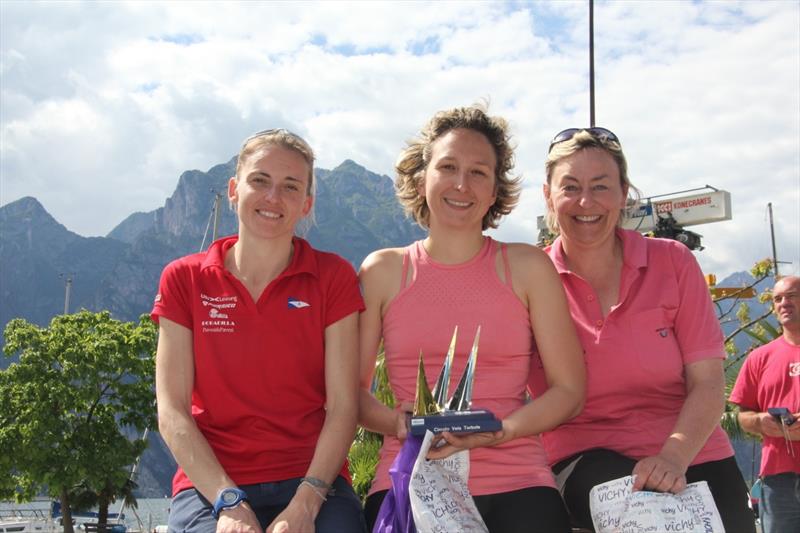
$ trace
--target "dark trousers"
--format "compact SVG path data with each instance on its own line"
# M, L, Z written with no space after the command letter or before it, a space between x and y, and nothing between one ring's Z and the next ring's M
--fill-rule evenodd
M568 533L570 529L567 513L558 491L549 487L531 487L514 491L473 497L476 507L491 533ZM380 507L388 491L380 491L368 496L365 506L365 515L369 530L372 531L378 515Z
M590 491L595 485L630 475L637 461L610 450L602 449L594 449L577 454L556 464L552 469L557 474L581 455L582 456L569 476L564 487L563 495L573 526L594 531L590 513L589 498ZM687 484L706 480L720 514L727 533L755 533L755 520L752 512L747 504L749 499L747 487L733 457L690 466L686 474Z
M365 527L360 502L349 483L339 475L334 482L335 495L330 495L322 506L315 522L316 533L364 533ZM170 511L168 529L170 533L212 533L216 531L217 521L211 514L211 504L194 488L182 491L174 496ZM286 507L299 486L300 477L283 481L239 486L248 494L248 502L255 512L262 528L266 528Z

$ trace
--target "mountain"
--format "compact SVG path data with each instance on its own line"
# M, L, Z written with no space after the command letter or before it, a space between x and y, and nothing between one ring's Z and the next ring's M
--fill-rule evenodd
M70 294L71 308L92 307L95 300L95 289L112 271L130 246L126 243L101 237L86 238L69 231L52 217L35 198L25 197L0 208L0 324L3 328L11 318L21 317L38 324L47 324L54 315L63 311L65 298L65 282L67 278L73 279ZM5 367L5 363L0 362L0 368Z
M219 236L237 233L237 223L233 211L228 208L225 195L229 177L235 173L236 157L205 172L192 170L181 173L175 190L162 206L150 212L130 214L105 237L86 238L71 232L55 220L36 199L28 197L0 206L0 327L16 316L43 326L64 309L66 278L72 279L69 309L110 310L117 319L133 320L150 311L161 271L172 259L198 251L202 243L209 244L211 215L216 193L222 193L217 227ZM373 173L348 159L332 170L315 169L317 184L315 223L305 237L318 249L336 252L357 267L368 253L379 248L405 245L424 236L423 230L405 217L395 198L391 178ZM158 433L151 433L149 448L141 458L138 481L140 497L160 497L168 493L175 465ZM0 358L0 368L6 368L14 358Z

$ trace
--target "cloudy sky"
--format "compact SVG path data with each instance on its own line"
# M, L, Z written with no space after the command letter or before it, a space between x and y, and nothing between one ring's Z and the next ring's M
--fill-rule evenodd
M245 135L270 127L287 127L306 137L317 151L319 167L333 168L348 158L387 176L403 143L437 110L490 99L492 112L510 120L517 145L517 170L526 180L521 203L495 234L501 239L536 242L536 216L542 213L543 161L550 138L559 130L589 123L588 2L262 2L226 3L206 2L36 2L0 0L0 205L32 195L64 226L84 236L105 235L131 212L155 210L172 193L182 170L207 168L232 158ZM781 266L782 272L800 274L800 4L795 1L645 1L595 2L596 123L617 132L626 150L633 182L647 197L710 185L732 193L733 220L688 228L702 234L705 250L697 254L705 270L723 276L772 255L766 205L772 201L779 259L794 263Z

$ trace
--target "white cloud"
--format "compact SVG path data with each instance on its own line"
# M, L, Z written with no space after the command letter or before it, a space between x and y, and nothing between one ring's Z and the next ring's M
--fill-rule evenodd
M496 233L507 240L536 240L535 217L545 209L541 198L542 166L549 138L563 127L588 125L588 21L586 2L227 2L223 17L218 4L208 2L44 3L0 1L0 136L0 203L35 195L58 220L84 236L104 234L131 212L155 209L173 192L179 173L192 168L206 169L233 156L245 135L267 127L285 126L305 135L316 149L320 166L331 168L350 158L378 173L390 174L400 148L436 110L490 98L492 112L508 117L518 144L517 170L526 177L521 204ZM775 204L779 253L798 268L800 248L800 8L795 2L605 2L595 5L596 42L597 122L617 132L624 144L635 183L649 196L710 184L732 192L734 221L690 228L704 235L706 250L698 254L703 266L721 275L746 268L763 256L770 236L763 220L767 201Z

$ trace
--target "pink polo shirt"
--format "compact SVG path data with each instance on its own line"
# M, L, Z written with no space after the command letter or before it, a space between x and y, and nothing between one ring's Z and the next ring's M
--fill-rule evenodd
M684 366L704 359L725 357L723 338L705 280L694 256L684 245L672 240L645 238L636 232L618 229L617 234L622 241L624 265L622 270L619 301L604 319L596 294L590 284L567 268L560 238L546 249L559 272L585 353L588 383L585 407L580 415L543 435L544 446L551 464L591 448L607 448L637 460L658 453L674 427L686 397ZM726 435L718 425L691 465L730 457L734 453ZM547 389L540 361L534 360L530 382L534 397Z

